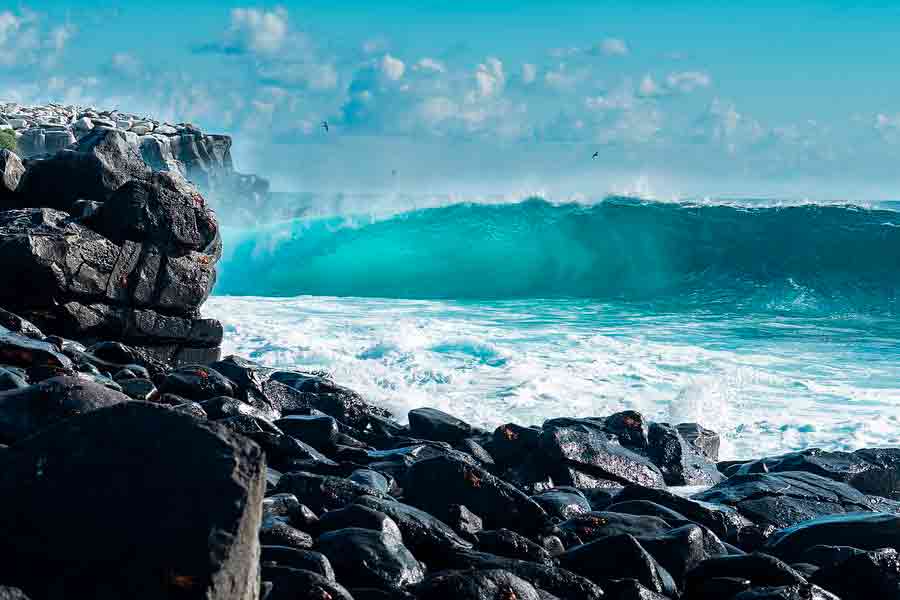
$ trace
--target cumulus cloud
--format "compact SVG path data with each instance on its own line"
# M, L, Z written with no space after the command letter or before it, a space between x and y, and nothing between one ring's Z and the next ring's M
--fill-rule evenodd
M445 73L447 70L446 66L441 62L431 58L425 57L418 61L414 67L415 70L436 73Z
M687 71L685 72L678 72L669 74L666 79L666 84L669 89L685 93L689 93L699 88L705 88L710 86L711 82L711 78L707 73L698 71Z
M483 97L492 97L502 92L505 85L505 76L502 62L498 58L491 57L477 67L475 77L479 94Z
M654 79L650 74L646 74L641 80L638 89L639 95L645 97L654 97L663 95L665 91Z
M536 65L530 63L526 63L522 65L522 81L527 84L531 84L536 80L537 74L537 69Z
M283 8L278 8L272 11L252 8L236 8L231 11L231 19L230 28L226 36L225 50L230 52L241 53L246 52L264 54L273 54L282 49L287 38L289 28L287 11Z
M599 43L596 47L596 50L605 55L610 56L623 56L629 54L629 49L625 41L619 38L606 38Z
M0 11L0 66L15 67L30 67L35 65L52 66L63 52L75 32L75 28L68 24L59 25L49 28L40 15L22 7L17 13L8 10Z
M402 78L406 70L406 66L404 62L386 53L381 60L380 67L383 74L389 79L393 81L396 81Z

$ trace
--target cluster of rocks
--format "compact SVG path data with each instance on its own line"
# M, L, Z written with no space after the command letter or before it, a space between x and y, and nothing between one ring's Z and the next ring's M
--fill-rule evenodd
M552 419L537 427L509 423L487 432L433 408L412 410L406 426L323 375L268 368L234 356L206 365L171 367L119 342L103 342L88 348L57 336L47 336L20 315L0 311L0 573L0 598L188 598L257 600L665 600L862 600L900 598L900 449L882 449L845 453L814 450L747 462L717 462L718 435L697 425L655 423L632 411L601 417Z
M114 110L101 110L90 107L53 104L30 106L8 103L0 105L0 128L14 131L18 146L17 151L24 159L54 153L72 146L85 137L98 130L114 130L122 132L127 143L134 148L149 166L155 170L177 173L197 186L214 205L229 209L253 211L265 206L269 193L269 181L255 175L242 174L235 171L231 156L232 140L230 136L205 134L195 125L188 123L171 124L151 118Z
M223 330L219 322L199 317L199 309L215 283L215 265L222 253L218 222L199 191L176 172L151 170L120 129L98 128L83 136L69 149L23 161L9 150L0 151L0 262L9 282L0 289L0 303L49 332L87 344L110 339L130 343L169 363L216 360Z

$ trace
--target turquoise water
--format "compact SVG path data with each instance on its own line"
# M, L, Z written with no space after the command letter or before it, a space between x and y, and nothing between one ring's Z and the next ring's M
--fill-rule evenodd
M602 414L631 407L663 421L696 420L724 434L726 456L749 456L807 447L849 448L900 443L900 215L896 211L848 206L722 206L648 203L625 198L592 205L555 205L538 200L502 205L457 205L372 218L336 217L297 220L250 231L227 231L219 285L205 312L226 322L226 348L274 365L332 370L337 379L400 414L421 405L436 406L488 427L511 420L534 424L550 416Z

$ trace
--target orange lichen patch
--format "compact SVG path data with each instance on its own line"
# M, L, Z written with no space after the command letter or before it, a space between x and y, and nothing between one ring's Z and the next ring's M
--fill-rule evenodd
M623 423L628 427L638 427L640 426L640 422L632 417L628 416L623 417Z
M202 265L209 265L211 260L209 256L207 255L201 255L198 260Z
M518 439L518 434L509 427L504 427L502 431L502 435L508 440L512 441Z
M316 586L310 591L317 595L309 597L315 598L318 600L333 600L332 595L328 592L320 587Z
M207 379L209 378L209 374L207 372L197 369L194 374L202 379Z
M198 193L194 192L191 196L192 201L199 207L203 207L205 205L205 201L203 197Z
M591 524L592 524L596 527L600 527L607 524L608 520L604 518L598 517L591 517L589 520Z
M477 475L477 474L471 471L466 470L464 476L467 482L469 482L472 487L479 488L481 487L481 479Z
M183 575L176 575L172 574L169 579L172 586L186 590L192 590L197 588L201 585L199 579L195 576Z

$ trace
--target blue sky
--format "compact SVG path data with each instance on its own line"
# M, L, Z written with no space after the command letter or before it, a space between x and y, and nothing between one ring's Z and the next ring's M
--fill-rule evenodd
M559 198L629 191L666 196L738 195L868 199L900 198L900 58L896 33L900 28L900 5L870 2L728 3L724 2L482 1L387 2L310 0L272 4L215 1L91 2L35 0L0 9L0 98L27 102L51 100L120 107L235 135L238 167L271 177L279 189L349 191L389 190L489 194L543 193ZM325 118L333 125L328 136L317 125Z

